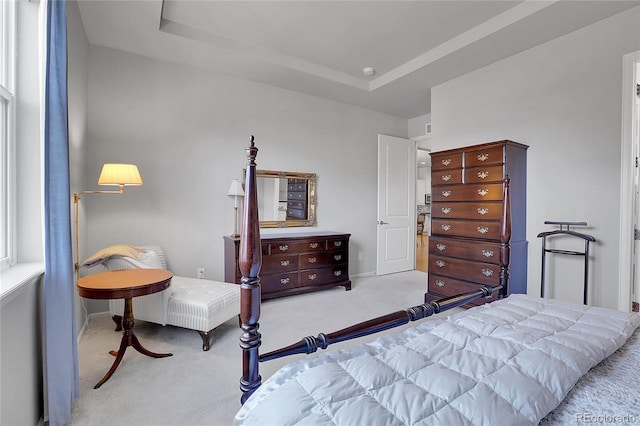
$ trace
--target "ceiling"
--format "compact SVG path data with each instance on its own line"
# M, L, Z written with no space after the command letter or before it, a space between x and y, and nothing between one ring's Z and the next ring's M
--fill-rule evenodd
M640 1L587 1L573 0L551 1L483 1L258 1L154 0L130 1L77 0L89 43L130 52L161 60L212 70L263 83L355 105L409 119L430 112L430 91L431 87L638 5ZM366 77L361 70L373 66L375 74Z

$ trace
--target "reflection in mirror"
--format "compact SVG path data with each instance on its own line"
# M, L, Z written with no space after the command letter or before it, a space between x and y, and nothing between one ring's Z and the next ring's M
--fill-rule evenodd
M263 170L256 170L257 182L260 228L316 226L316 174Z

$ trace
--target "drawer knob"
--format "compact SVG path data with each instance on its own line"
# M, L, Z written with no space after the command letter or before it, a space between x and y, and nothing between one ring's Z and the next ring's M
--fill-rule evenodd
M446 262L441 260L438 260L435 262L438 267L442 268L442 267L446 266Z
M444 287L446 283L441 280L436 280L435 282L437 286L442 287Z
M335 241L334 244L335 247L341 247L342 243L342 241Z
M288 278L284 278L280 279L280 283L284 285L289 284L290 280L290 278L286 277Z
M309 276L308 274L308 279L312 281L316 279L317 277L317 275L315 274L310 274Z
M280 262L281 266L285 267L290 265L290 260L283 260Z
M286 245L280 245L279 248L280 251L287 251L288 249L288 245L284 244Z
M451 174L445 174L447 175L442 175L442 177L441 177L443 181L447 181L451 180L452 177Z
M334 272L334 276L339 277L342 273L342 271L341 270L337 270L335 271Z
M489 209L487 208L478 208L477 210L478 214L483 215L485 215L489 213Z
M334 260L339 261L342 259L342 255L337 254L339 255L334 255Z
M485 268L483 268L481 272L483 272L481 273L487 277L488 277L492 276L494 274L493 270Z
M309 244L310 248L314 249L318 247L318 243L317 242L313 242Z
M478 178L483 179L489 177L489 172L487 171L482 171L477 173Z
M487 227L481 226L483 227L477 227L477 231L482 234L486 234L489 230Z
M442 224L441 227L444 231L448 231L453 227L449 224Z
M493 256L494 252L491 250L482 250L482 255L488 258Z
M450 165L452 162L453 161L449 158L441 160L441 163L446 166Z
M452 209L448 207L444 207L441 209L442 213L447 214L451 213Z
M479 189L478 192L479 195L484 197L484 196L488 195L490 191L487 189Z
M308 259L309 263L316 263L317 260L316 257L312 257Z
M446 197L445 198L450 196L453 193L449 190L444 190L446 191L442 191L442 196Z
M477 157L478 160L482 162L483 162L489 159L489 154L487 153L483 153L485 154L479 154Z
M440 243L436 245L436 248L440 251L444 251L446 249L446 245L444 244L440 244Z

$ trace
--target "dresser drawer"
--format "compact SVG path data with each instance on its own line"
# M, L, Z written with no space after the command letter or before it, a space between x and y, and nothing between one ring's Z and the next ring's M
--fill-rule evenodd
M302 192L298 192L288 191L287 194L287 200L307 200L307 193L306 191Z
M432 255L440 255L450 257L472 260L483 262L500 264L500 251L502 247L501 243L482 242L478 241L462 239L455 239L431 237L429 240L429 252Z
M434 187L432 193L432 201L436 202L441 201L499 201L503 199L503 183L494 183L492 184L475 184L455 185Z
M431 214L433 218L438 218L466 219L485 220L500 220L502 216L503 204L499 201L494 202L433 202Z
M470 283L448 277L440 276L433 274L429 274L428 283L428 293L435 293L446 297L458 295L463 293L472 292L478 290L482 285ZM498 299L500 292L499 291L492 293L491 298L484 298L478 299L472 303L477 305L478 304L488 303Z
M264 243L262 244L264 256L272 255L294 253L318 252L326 250L327 242L325 239L312 239L314 240L302 241L297 241L293 240L287 241L275 241Z
M464 237L471 238L475 238L500 241L500 221L471 221L447 219L439 219L433 218L431 230L432 235Z
M504 178L504 168L502 164L499 165L467 168L464 171L464 182L468 184L471 183L496 182L501 182Z
M504 161L504 146L495 146L493 147L484 148L476 150L465 151L465 167L471 167L483 165L502 164Z
M452 169L458 169L462 168L463 162L463 156L462 152L448 153L444 152L444 153L435 154L431 154L432 163L431 170Z
M496 285L500 283L500 265L438 256L429 256L429 273L451 277L482 284Z
M307 205L306 201L287 201L287 208L290 209L306 209L306 205Z
M344 239L336 239L334 240L328 240L327 243L327 250L344 249L345 251L348 247L348 240Z
M463 169L444 169L442 170L432 171L431 176L433 186L443 185L458 184L463 184Z
M286 273L269 275L261 275L260 278L261 290L263 294L277 291L281 291L292 288L298 287L300 286L298 270Z
M309 253L300 255L300 269L314 268L318 267L322 267L328 265L333 265L343 263L346 261L346 254L342 251L333 251L335 252Z
M262 260L262 264L261 271L262 274L270 274L286 272L291 271L295 271L299 269L299 255L295 254L288 255L284 255L264 256Z
M295 219L302 220L306 219L306 209L298 209L288 208L286 212L286 215L287 219Z
M321 285L341 281L347 277L347 265L339 265L337 266L318 269L309 269L300 271L300 286L313 285Z
M307 180L290 179L287 185L287 191L301 192L305 192L307 189Z

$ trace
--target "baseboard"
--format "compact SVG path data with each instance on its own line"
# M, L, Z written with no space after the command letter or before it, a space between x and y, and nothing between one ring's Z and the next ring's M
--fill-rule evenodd
M79 344L81 338L85 331L88 327L88 322L92 319L105 317L109 316L110 317L111 315L109 311L104 311L102 312L94 313L87 315L86 319L78 333L77 340L77 344Z
M376 272L375 271L371 271L369 272L362 273L356 274L354 274L349 277L353 278L362 278L367 277L376 276ZM422 271L418 271L419 272L424 272L426 275L426 272ZM408 271L401 271L404 272L410 272ZM417 271L415 268L414 270L416 270Z
M374 276L376 275L375 271L370 271L372 272L368 272L357 274L355 274L351 275L351 278L358 278Z

